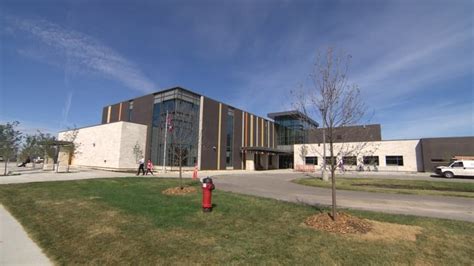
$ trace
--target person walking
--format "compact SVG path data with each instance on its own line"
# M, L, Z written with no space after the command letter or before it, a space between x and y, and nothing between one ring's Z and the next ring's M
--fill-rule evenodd
M146 176L149 172L150 173L154 176L153 171L153 165L151 160L150 159L147 161L147 165Z
M141 170L142 172L142 174L145 175L145 171L144 166L145 161L144 157L141 157L141 158L138 163L139 163L139 166L138 171L136 175L138 176L140 173Z

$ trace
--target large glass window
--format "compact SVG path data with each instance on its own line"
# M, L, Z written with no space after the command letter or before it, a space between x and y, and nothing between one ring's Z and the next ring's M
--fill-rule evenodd
M194 166L197 161L198 131L199 131L199 96L178 89L155 95L153 112L151 150L151 159L155 165L163 165L163 159L166 156L166 160L165 164L168 166ZM165 154L165 138L166 140L166 155Z
M318 158L316 157L305 157L305 164L308 165L317 165L318 163Z
M290 115L281 116L275 117L276 130L277 136L277 141L278 145L289 145L307 143L307 133L308 129L315 127L307 121L298 116Z
M389 166L403 166L403 156L386 156L386 165Z
M363 160L364 165L377 165L378 167L379 163L379 157L377 156L365 156L364 155Z
M353 166L357 165L357 157L355 156L343 156L342 161L343 159L343 164L346 165L353 165Z
M232 167L233 165L233 155L232 157L233 149L233 139L234 119L234 110L230 109L229 109L227 114L226 125L226 167Z

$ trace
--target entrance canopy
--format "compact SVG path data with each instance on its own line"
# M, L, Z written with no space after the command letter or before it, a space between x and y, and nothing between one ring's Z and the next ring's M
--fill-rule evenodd
M241 150L245 152L260 152L267 153L280 154L284 154L291 155L292 153L292 152L285 150L272 148L266 147L259 147L249 146L247 147L242 147Z

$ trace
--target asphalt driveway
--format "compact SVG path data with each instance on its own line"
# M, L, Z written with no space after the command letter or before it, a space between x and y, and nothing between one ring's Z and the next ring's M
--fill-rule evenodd
M412 215L460 220L474 222L474 199L456 197L392 194L337 190L337 206L340 207L381 212ZM329 189L305 186L290 182L293 179L305 176L299 173L260 173L255 175L220 175L213 177L217 188L226 191L277 199L286 201L325 206L331 205L331 190Z

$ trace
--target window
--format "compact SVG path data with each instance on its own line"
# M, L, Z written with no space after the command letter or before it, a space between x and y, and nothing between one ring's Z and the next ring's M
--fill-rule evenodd
M199 110L199 97L188 93L179 89L156 94L153 107L151 137L150 158L155 165L163 165L164 158L166 160L165 165L170 166L194 166L197 160L198 140ZM166 139L166 151L165 148L165 137Z
M334 158L334 164L337 165L337 158L335 157L326 156L325 159L325 164L327 165L331 165L331 158Z
M463 162L456 162L452 164L451 167L463 167Z
M379 157L377 156L364 156L363 159L363 164L366 165L377 165L378 167L379 163Z
M229 108L228 111L226 121L226 167L232 167L233 165L233 155L232 157L233 149L233 140L234 120L234 110Z
M316 157L305 157L305 164L308 165L317 165L318 163L318 158Z
M355 165L353 166L357 165L357 157L355 156L345 156L341 159L343 159L343 164L346 165Z
M389 166L403 166L403 156L386 156L386 165Z

